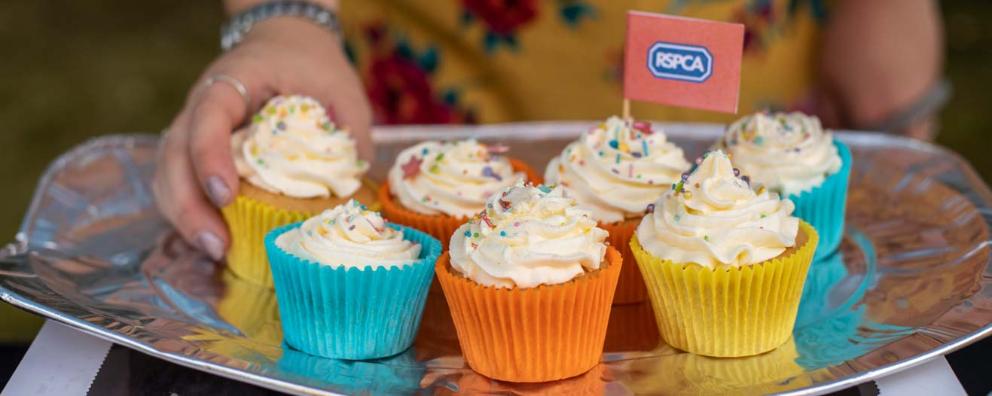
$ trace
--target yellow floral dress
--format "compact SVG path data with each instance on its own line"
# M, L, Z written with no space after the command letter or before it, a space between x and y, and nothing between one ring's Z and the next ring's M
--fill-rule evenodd
M765 109L810 109L815 79L815 61L819 30L828 10L823 0L518 0L344 0L340 9L347 49L362 75L379 124L423 123L463 123L550 119L596 119L620 112L623 50L627 10L639 10L742 23L746 26L740 109L742 113ZM728 121L736 116L668 107L650 103L633 103L633 113L637 118L676 121Z

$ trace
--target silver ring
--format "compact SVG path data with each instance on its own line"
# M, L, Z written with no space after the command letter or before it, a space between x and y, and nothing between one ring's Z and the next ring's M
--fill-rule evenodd
M251 98L246 87L240 80L225 74L216 74L207 78L204 83L205 87L209 87L218 82L223 82L235 89L245 102L246 114L251 113Z

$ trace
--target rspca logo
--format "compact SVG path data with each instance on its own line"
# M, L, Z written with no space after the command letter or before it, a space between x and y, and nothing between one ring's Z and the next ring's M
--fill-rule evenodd
M661 42L657 42L648 49L648 68L654 77L658 78L692 82L700 83L706 81L712 74L713 57L705 47Z

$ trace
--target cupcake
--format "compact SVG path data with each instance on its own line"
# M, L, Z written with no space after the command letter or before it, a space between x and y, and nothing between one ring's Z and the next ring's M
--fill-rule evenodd
M600 227L608 231L610 244L618 249L626 260L615 296L615 303L631 303L644 301L647 296L641 275L630 253L629 241L646 208L670 187L690 165L685 159L682 150L668 140L662 131L653 131L649 123L626 121L612 116L604 123L582 135L580 139L568 145L560 155L550 161L545 173L546 184L560 184L569 196L576 200L579 207L589 211Z
M722 151L714 151L703 156L698 166L655 203L653 212L640 223L631 242L632 251L644 276L661 335L669 345L688 352L715 357L739 357L759 354L773 349L784 343L791 335L806 275L819 238L813 228L792 215L794 204L764 189L752 190L745 176L741 176Z
M435 270L450 308L461 348L468 365L477 372L493 379L516 382L544 382L577 376L596 366L602 353L612 300L622 262L619 252L605 244L607 233L598 227L589 213L577 207L572 199L565 197L561 188L535 187L518 184L493 196L486 205L486 209L458 229L452 238L449 252L440 259Z
M368 210L356 201L352 200L304 221L275 229L265 237L265 246L271 265L285 342L291 347L310 354L331 358L348 359L372 359L394 355L410 347L418 329L434 267L441 250L439 241L419 231L385 222L379 213Z
M751 176L751 182L756 186L762 186L787 198L795 203L795 215L811 224L815 228L821 239L815 255L816 261L838 249L843 235L845 209L852 158L849 148L822 128L818 118L793 111L793 113L759 113L744 117L731 125L718 145L730 155L734 164L745 174Z
M273 228L301 220L346 202L352 197L367 204L374 203L376 195L374 185L362 178L369 167L368 163L358 159L354 141L346 131L338 128L330 121L323 107L314 99L301 96L280 96L272 99L252 119L251 126L232 135L231 144L235 164L241 180L238 196L233 203L221 210L231 232L231 242L227 257L228 267L239 277L266 287L272 288L271 274L263 249L263 237Z
M408 148L400 153L388 175L388 181L379 192L379 200L382 204L385 216L395 222L423 230L437 238L446 246L454 231L470 217L483 210L487 200L494 192L502 190L522 180L539 183L537 176L524 162L499 155L507 150L505 146L487 146L472 139L453 142L427 141Z

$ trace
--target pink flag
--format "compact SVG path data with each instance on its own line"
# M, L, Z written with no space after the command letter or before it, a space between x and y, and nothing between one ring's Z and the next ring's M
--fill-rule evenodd
M654 102L669 105L733 113L737 112L739 96L741 61L743 47L744 25L641 12L629 11L628 15L624 77L624 96L629 99Z

